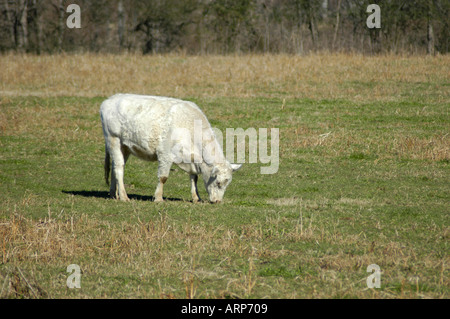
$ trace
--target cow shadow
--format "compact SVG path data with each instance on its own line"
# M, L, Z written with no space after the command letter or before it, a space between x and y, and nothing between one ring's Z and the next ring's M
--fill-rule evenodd
M107 199L111 199L111 198L108 191L72 191L62 190L62 193L68 194L76 196L89 197ZM127 194L130 200L149 201L154 201L154 196L149 196L134 194ZM162 198L166 201L184 201L183 199L177 198L170 198L164 197Z

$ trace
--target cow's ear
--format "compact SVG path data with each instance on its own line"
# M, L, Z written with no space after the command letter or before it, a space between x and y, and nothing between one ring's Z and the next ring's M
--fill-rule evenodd
M242 166L242 164L231 164L231 165L233 172L239 170Z

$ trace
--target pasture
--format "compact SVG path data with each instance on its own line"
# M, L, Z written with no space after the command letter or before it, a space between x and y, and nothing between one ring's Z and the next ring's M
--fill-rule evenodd
M449 298L450 178L450 74L450 57L333 55L323 54L304 56L271 55L213 56L153 55L60 55L53 56L0 55L0 298ZM246 164L236 173L221 205L191 202L189 176L174 165L164 189L165 203L153 203L157 165L131 157L125 169L125 184L131 202L126 203L110 199L103 175L104 144L99 113L100 102L118 92L171 96L196 102L215 128L280 128L280 164L277 174L260 175L262 163ZM81 270L81 289L69 289L66 285L69 264L78 264ZM367 267L376 263L381 269L381 287L370 289L366 285ZM199 182L200 198L207 199L203 183Z

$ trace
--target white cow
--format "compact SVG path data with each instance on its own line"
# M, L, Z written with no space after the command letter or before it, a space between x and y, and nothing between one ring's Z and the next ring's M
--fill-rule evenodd
M112 163L110 196L125 201L129 201L123 182L125 164L130 154L149 161L158 161L158 183L154 198L158 202L163 201L163 186L169 175L171 165L175 163L190 175L193 203L200 200L197 189L198 174L202 175L205 186L208 193L210 202L217 203L222 201L225 191L232 179L232 172L239 169L242 165L231 164L226 160L206 117L196 104L172 98L164 97L129 94L117 94L104 101L101 105L100 112L105 142L105 177L107 184L110 170L110 159ZM199 126L201 131L201 141L195 139Z

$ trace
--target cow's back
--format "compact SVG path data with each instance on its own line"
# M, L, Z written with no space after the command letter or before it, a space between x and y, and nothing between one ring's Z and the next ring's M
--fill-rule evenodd
M194 103L177 99L165 97L128 94L117 94L104 101L100 107L100 111L105 138L111 137L120 139L121 144L127 147L135 155L143 159L151 160L155 160L158 152L161 153L168 152L164 148L170 147L170 136L171 130L175 127L181 127L192 128L194 120L201 119L203 124L209 127L209 123L203 113Z

